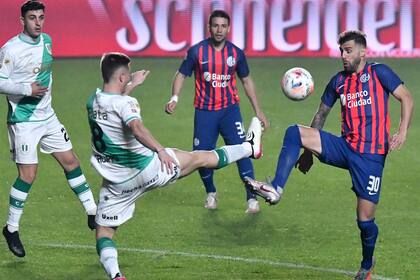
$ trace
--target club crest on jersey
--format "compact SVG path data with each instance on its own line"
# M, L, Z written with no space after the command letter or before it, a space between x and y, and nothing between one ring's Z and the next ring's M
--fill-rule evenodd
M367 73L365 73L361 75L360 78L360 82L364 83L368 81L369 81L370 77L371 76Z
M226 61L226 62L229 67L233 67L235 65L236 61L234 57L233 56L229 56Z
M210 73L206 71L206 72L203 73L203 78L208 82L212 81L211 80L211 74Z

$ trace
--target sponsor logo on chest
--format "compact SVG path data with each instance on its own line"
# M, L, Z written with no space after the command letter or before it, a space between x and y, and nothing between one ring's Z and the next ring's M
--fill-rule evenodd
M342 94L340 95L340 99L342 106L344 106L350 109L356 107L370 105L372 102L371 97L368 91L367 90L363 90L358 92L352 93Z

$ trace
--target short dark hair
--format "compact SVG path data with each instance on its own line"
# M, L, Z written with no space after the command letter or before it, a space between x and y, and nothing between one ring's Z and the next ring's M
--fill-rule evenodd
M108 83L110 80L115 71L121 67L125 67L128 68L128 66L131 61L131 59L126 55L122 53L116 52L109 52L111 53L106 53L102 56L100 64L103 79L105 83Z
M366 48L367 44L366 38L366 34L361 31L357 30L347 30L349 31L345 31L339 34L338 43L340 46L344 44L345 42L353 40L356 42L354 43L361 45Z
M29 0L31 1L26 1L21 7L21 15L23 18L28 11L39 10L45 10L45 5L41 2L33 0Z
M229 26L230 24L230 17L225 11L221 10L214 10L211 14L209 18L209 25L211 25L213 18L219 17L227 19L228 23Z

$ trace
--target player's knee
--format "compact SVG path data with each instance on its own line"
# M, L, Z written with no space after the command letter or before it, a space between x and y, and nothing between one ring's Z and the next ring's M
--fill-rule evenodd
M295 125L292 125L287 128L285 133L284 140L285 141L301 144L301 135L299 127L296 123Z
M31 184L35 181L36 177L36 173L35 172L33 173L22 173L19 175L19 179L20 179L25 182L29 184Z
M20 179L25 182L29 184L31 184L35 181L36 177L36 169L19 169L19 179Z
M72 151L71 153L70 153L63 159L62 164L66 170L72 170L80 166L80 163L78 159L74 153Z

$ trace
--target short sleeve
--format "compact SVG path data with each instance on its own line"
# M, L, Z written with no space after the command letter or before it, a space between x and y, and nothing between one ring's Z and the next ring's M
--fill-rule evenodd
M334 76L327 85L321 98L321 101L327 106L331 108L332 107L333 107L338 97L337 93L336 92L336 76Z
M0 79L8 79L13 70L13 60L11 54L7 51L8 50L4 47L0 49Z
M178 71L182 74L186 76L191 76L193 72L195 65L195 61L194 48L190 48L187 52L187 53Z
M250 72L249 69L247 62L246 57L243 51L239 49L238 54L238 59L236 71L238 77L243 78L248 76Z
M391 68L384 64L377 64L374 66L374 70L381 84L387 92L392 93L393 93L398 86L404 82L399 78L399 77Z
M125 125L126 125L133 120L137 119L141 120L140 111L140 107L137 100L134 98L127 96L123 98L123 100L118 103L118 111L121 118Z

